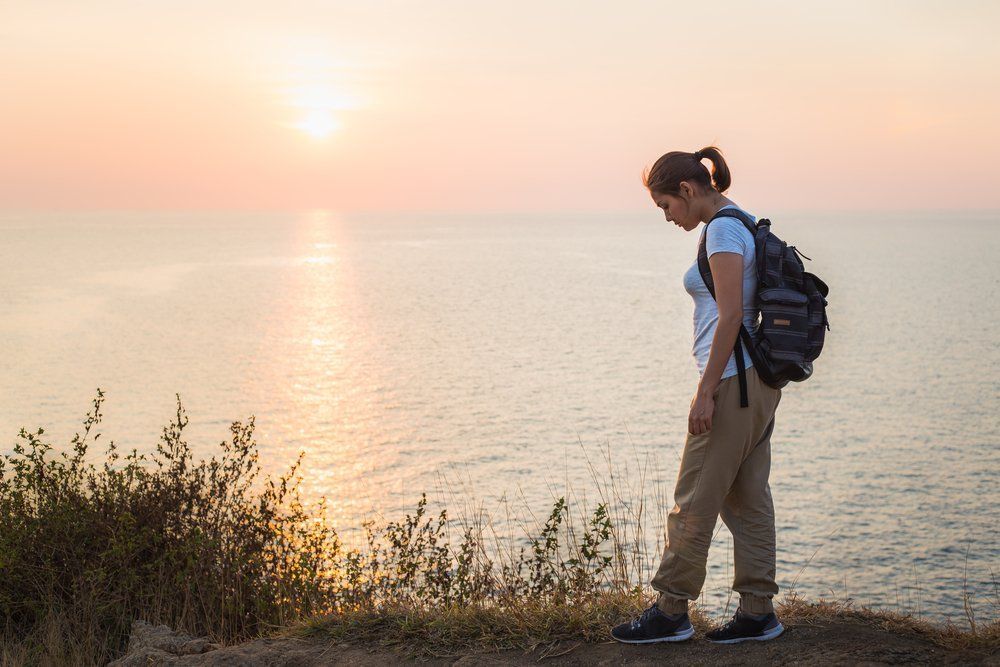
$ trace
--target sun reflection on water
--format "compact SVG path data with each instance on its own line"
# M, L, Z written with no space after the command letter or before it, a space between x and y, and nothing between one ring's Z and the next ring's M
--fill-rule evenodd
M271 344L283 349L268 351L270 358L287 360L289 367L273 373L281 385L274 390L285 395L281 403L287 406L287 431L296 434L288 441L276 444L278 460L289 461L303 451L308 474L302 490L309 497L326 496L330 518L354 517L374 506L366 482L376 468L394 464L396 450L378 441L380 416L384 409L383 400L371 387L384 386L383 371L375 362L376 335L368 326L366 295L360 287L352 263L339 255L337 249L344 246L341 237L349 232L340 217L324 210L306 213L294 223L297 271L289 272L279 315L272 320Z

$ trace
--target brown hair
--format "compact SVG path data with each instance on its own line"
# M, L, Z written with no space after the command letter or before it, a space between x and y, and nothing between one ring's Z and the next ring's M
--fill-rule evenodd
M731 177L729 169L719 149L713 146L709 146L693 153L678 151L669 152L662 156L643 175L643 183L650 192L661 194L678 194L681 181L693 182L706 188L713 188L722 194L731 186ZM708 159L713 164L711 174L702 163L702 159Z

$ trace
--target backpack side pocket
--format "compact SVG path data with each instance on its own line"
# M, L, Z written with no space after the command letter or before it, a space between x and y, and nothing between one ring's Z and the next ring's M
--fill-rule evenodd
M813 361L820 355L825 339L825 334L829 327L826 311L827 301L825 297L830 293L827 285L812 273L803 273L804 290L808 298L809 313L808 328L808 340L809 344L805 356L806 361Z
M809 348L809 298L804 294L796 290L783 288L766 288L757 293L761 317L759 332L761 346L769 357L776 361L799 363L806 361L806 354Z

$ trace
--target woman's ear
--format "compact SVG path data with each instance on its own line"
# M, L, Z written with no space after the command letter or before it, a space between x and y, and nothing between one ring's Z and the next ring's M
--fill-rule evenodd
M695 193L694 188L690 182L686 181L681 181L678 186L678 191L680 195L684 200L688 202L694 197Z

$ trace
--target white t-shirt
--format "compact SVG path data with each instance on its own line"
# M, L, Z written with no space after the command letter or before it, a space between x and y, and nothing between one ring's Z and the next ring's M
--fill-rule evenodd
M718 252L730 252L743 255L743 324L753 336L760 315L755 303L757 283L754 238L744 224L735 217L719 217L701 229L702 237L707 233L706 250L709 257ZM694 299L694 330L693 353L698 368L699 376L703 374L708 360L718 321L718 308L715 300L705 285L695 261L685 274L683 280L684 288ZM730 351L728 363L722 375L722 379L738 374L734 353ZM751 368L752 362L744 346L745 368ZM740 208L733 205L728 205L722 208Z

